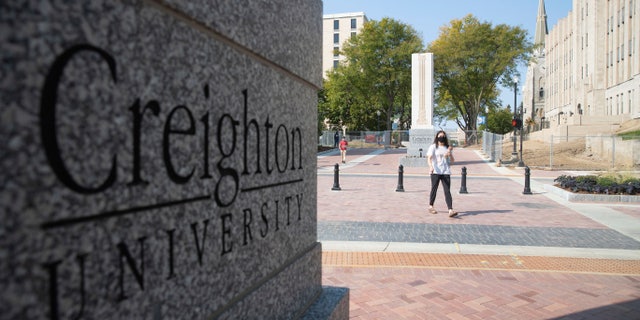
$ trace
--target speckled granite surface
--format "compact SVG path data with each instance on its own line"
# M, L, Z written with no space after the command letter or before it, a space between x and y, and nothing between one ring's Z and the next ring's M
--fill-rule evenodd
M316 241L316 91L320 83L321 1L227 1L14 1L0 3L0 95L1 111L0 140L4 148L0 160L2 223L0 227L0 314L10 319L68 319L199 319L217 316L288 318L301 314L323 290L320 281L320 248Z

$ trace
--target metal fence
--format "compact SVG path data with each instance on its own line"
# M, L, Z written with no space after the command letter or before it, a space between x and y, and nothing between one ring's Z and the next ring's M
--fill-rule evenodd
M338 142L344 136L349 143L349 148L368 148L380 146L391 147L406 147L410 141L409 136L410 131L404 130L394 130L392 131L348 131L343 134L343 131L338 131ZM317 142L322 146L333 146L338 143L335 142L335 131L324 131ZM458 131L447 131L447 136L449 137L449 141L455 146L464 145L465 141L464 137L459 137Z
M553 169L565 168L572 169L580 169L603 170L640 170L640 136L597 135L575 136L561 135L563 136L555 136L551 135L548 144L549 155L548 168ZM567 161L567 157L572 158L573 161Z
M523 159L526 166L543 168L553 170L619 170L636 171L640 170L640 136L593 135L585 136L555 136L529 141L529 133L522 137L524 141ZM496 134L486 131L471 131L463 133L452 131L447 133L453 146L466 146L481 145L482 151L488 157L491 162L513 163L513 136L509 134L505 135ZM350 148L407 147L409 140L409 131L349 131L345 133ZM335 131L325 131L319 139L319 145L330 147L334 146L334 137ZM343 132L339 130L339 139L343 138ZM516 144L520 144L520 138L516 135Z
M499 134L492 133L485 130L482 134L482 149L483 153L489 157L489 161L494 162L502 159L503 146L503 142L504 136Z
M483 142L483 152L494 161L501 159L503 163L515 163L514 159L518 160L520 156L519 149L523 148L522 157L523 162L526 166L554 170L589 171L640 171L640 136L627 136L623 137L615 135L579 135L571 136L567 135L557 136L552 135L548 137L539 139L532 138L526 133L521 139L525 141L520 147L520 136L516 136L515 147L512 135L495 135L495 138L491 138L491 133L486 132ZM516 152L511 152L512 146Z

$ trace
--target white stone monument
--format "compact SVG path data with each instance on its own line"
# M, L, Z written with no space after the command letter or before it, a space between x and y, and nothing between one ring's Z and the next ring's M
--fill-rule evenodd
M429 146L433 141L434 133L434 129L432 121L433 115L433 98L434 94L433 83L433 53L416 53L412 55L412 114L411 129L409 135L409 144L406 158L401 159L401 164L408 166L426 166L425 154Z

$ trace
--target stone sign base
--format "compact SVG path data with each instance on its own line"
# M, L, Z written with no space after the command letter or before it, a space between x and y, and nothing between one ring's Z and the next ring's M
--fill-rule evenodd
M399 164L404 166L405 167L428 167L427 160L426 156L421 158L419 157L410 157L406 156L401 158L400 157Z
M426 152L431 144L433 143L433 139L436 131L432 128L430 129L414 129L410 130L409 135L409 142L407 153L407 157L425 157Z
M349 288L324 286L321 294L317 301L313 304L301 318L303 320L328 319L326 320L349 319Z

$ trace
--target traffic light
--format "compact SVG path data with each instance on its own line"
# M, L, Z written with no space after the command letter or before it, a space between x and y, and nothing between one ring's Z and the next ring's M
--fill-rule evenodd
M512 122L512 127L517 129L521 129L522 127L522 123L521 119L513 118L511 124Z

